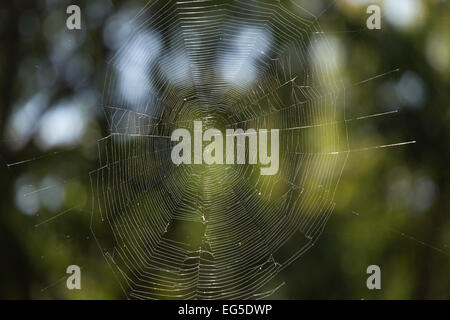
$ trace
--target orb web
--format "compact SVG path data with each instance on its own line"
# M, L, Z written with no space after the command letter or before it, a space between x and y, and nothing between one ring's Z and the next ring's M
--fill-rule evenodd
M145 4L123 28L129 31L108 60L103 99L103 106L111 134L98 141L100 167L90 174L94 200L91 229L98 244L127 297L138 299L259 299L272 295L283 283L276 278L278 274L312 247L320 235L333 210L333 196L348 154L340 151L347 150L344 93L334 72L334 55L314 15L290 2L197 0L193 1L158 1ZM261 176L259 165L174 165L171 160L171 132L178 127L192 129L194 120L202 121L204 128L280 129L280 168L275 176Z

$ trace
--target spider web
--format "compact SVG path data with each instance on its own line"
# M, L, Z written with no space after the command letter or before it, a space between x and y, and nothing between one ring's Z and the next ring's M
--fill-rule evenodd
M105 258L111 266L127 297L141 299L259 299L269 296L282 285L275 276L312 247L322 232L333 210L333 197L349 152L345 115L345 91L333 72L335 66L334 55L314 15L299 6L294 14L291 2L282 3L251 0L219 1L198 0L194 1L159 1L146 4L127 25L131 30L126 41L108 61L103 104L110 131L108 136L98 141L100 165L91 175L94 204L91 229ZM193 129L193 120L202 120L204 128L280 129L280 168L275 176L261 176L258 165L174 165L171 160L171 132L177 128Z

